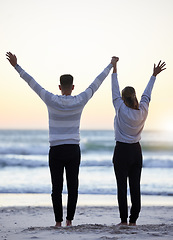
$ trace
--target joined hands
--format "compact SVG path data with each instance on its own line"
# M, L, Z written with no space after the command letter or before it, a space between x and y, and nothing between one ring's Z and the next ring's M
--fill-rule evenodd
M119 60L119 58L114 56L113 55L111 62L111 63L114 67Z

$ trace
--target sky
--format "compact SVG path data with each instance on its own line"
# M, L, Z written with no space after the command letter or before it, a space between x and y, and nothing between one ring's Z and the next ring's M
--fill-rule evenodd
M112 56L118 56L118 78L121 91L126 85L135 87L139 101L153 71L153 65L161 60L166 62L168 68L158 75L153 89L148 118L145 125L145 130L173 130L173 83L172 79L173 33L172 27L173 21L173 0L72 0L0 0L0 34L1 38L0 55L0 129L48 129L48 119L47 108L41 100L20 77L6 59L5 52L10 51L16 55L20 66L32 76L42 87L55 94L61 94L58 88L60 75L68 73L73 75L75 88L72 95L76 95L85 90L95 78L110 62ZM81 129L113 129L113 124L115 113L112 103L111 94L111 72L99 89L85 107L81 118Z

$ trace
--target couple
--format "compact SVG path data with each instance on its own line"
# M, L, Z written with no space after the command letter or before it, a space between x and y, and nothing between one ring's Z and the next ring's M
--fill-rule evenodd
M55 95L47 91L43 88L28 74L17 64L17 57L10 52L6 52L6 56L10 63L20 75L39 96L47 106L49 118L49 141L50 145L49 156L49 163L52 185L52 200L56 226L60 227L63 220L62 193L63 185L63 173L65 167L66 173L68 196L66 225L71 227L75 212L78 195L78 177L81 154L79 144L80 140L79 133L80 120L83 109L86 104L100 86L113 67L112 80L112 93L113 103L116 113L114 124L116 145L114 151L113 160L118 192L118 201L121 221L120 224L127 225L128 214L127 197L127 178L129 178L130 193L132 205L130 210L129 225L135 225L141 208L140 193L140 180L142 165L142 156L141 147L139 142L146 118L147 118L149 104L152 90L156 77L161 71L165 70L165 63L160 61L157 67L154 63L153 73L143 94L140 103L138 102L134 88L130 87L123 88L121 96L117 76L117 67L118 57L113 57L110 64L96 78L85 91L76 96L70 96L74 88L72 75L67 74L61 76L59 88L63 95Z

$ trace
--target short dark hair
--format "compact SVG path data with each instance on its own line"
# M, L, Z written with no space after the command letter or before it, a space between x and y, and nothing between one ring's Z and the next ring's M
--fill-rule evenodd
M62 87L67 88L73 85L73 76L69 74L65 74L61 76L60 77L60 83Z

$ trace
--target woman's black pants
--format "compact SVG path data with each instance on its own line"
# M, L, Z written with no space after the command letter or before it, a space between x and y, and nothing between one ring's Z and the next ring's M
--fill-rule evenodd
M59 145L51 147L50 146L49 157L49 164L51 176L52 186L52 200L55 217L55 221L58 222L62 222L63 220L62 192L63 188L63 178L64 168L66 171L66 177L68 194L67 211L67 215L66 219L69 220L73 220L76 208L77 201L78 195L78 179L79 169L81 154L79 145L75 144L66 144L62 145Z
M127 192L127 177L129 180L129 184L131 200L132 205L130 211L129 223L135 223L139 215L139 214L141 207L140 181L141 176L142 162L142 154L141 147L139 143L130 144L128 143L116 142L116 146L115 146L113 159L114 167L115 174L117 182L117 191L119 208L120 214L121 222L127 222L128 215Z

